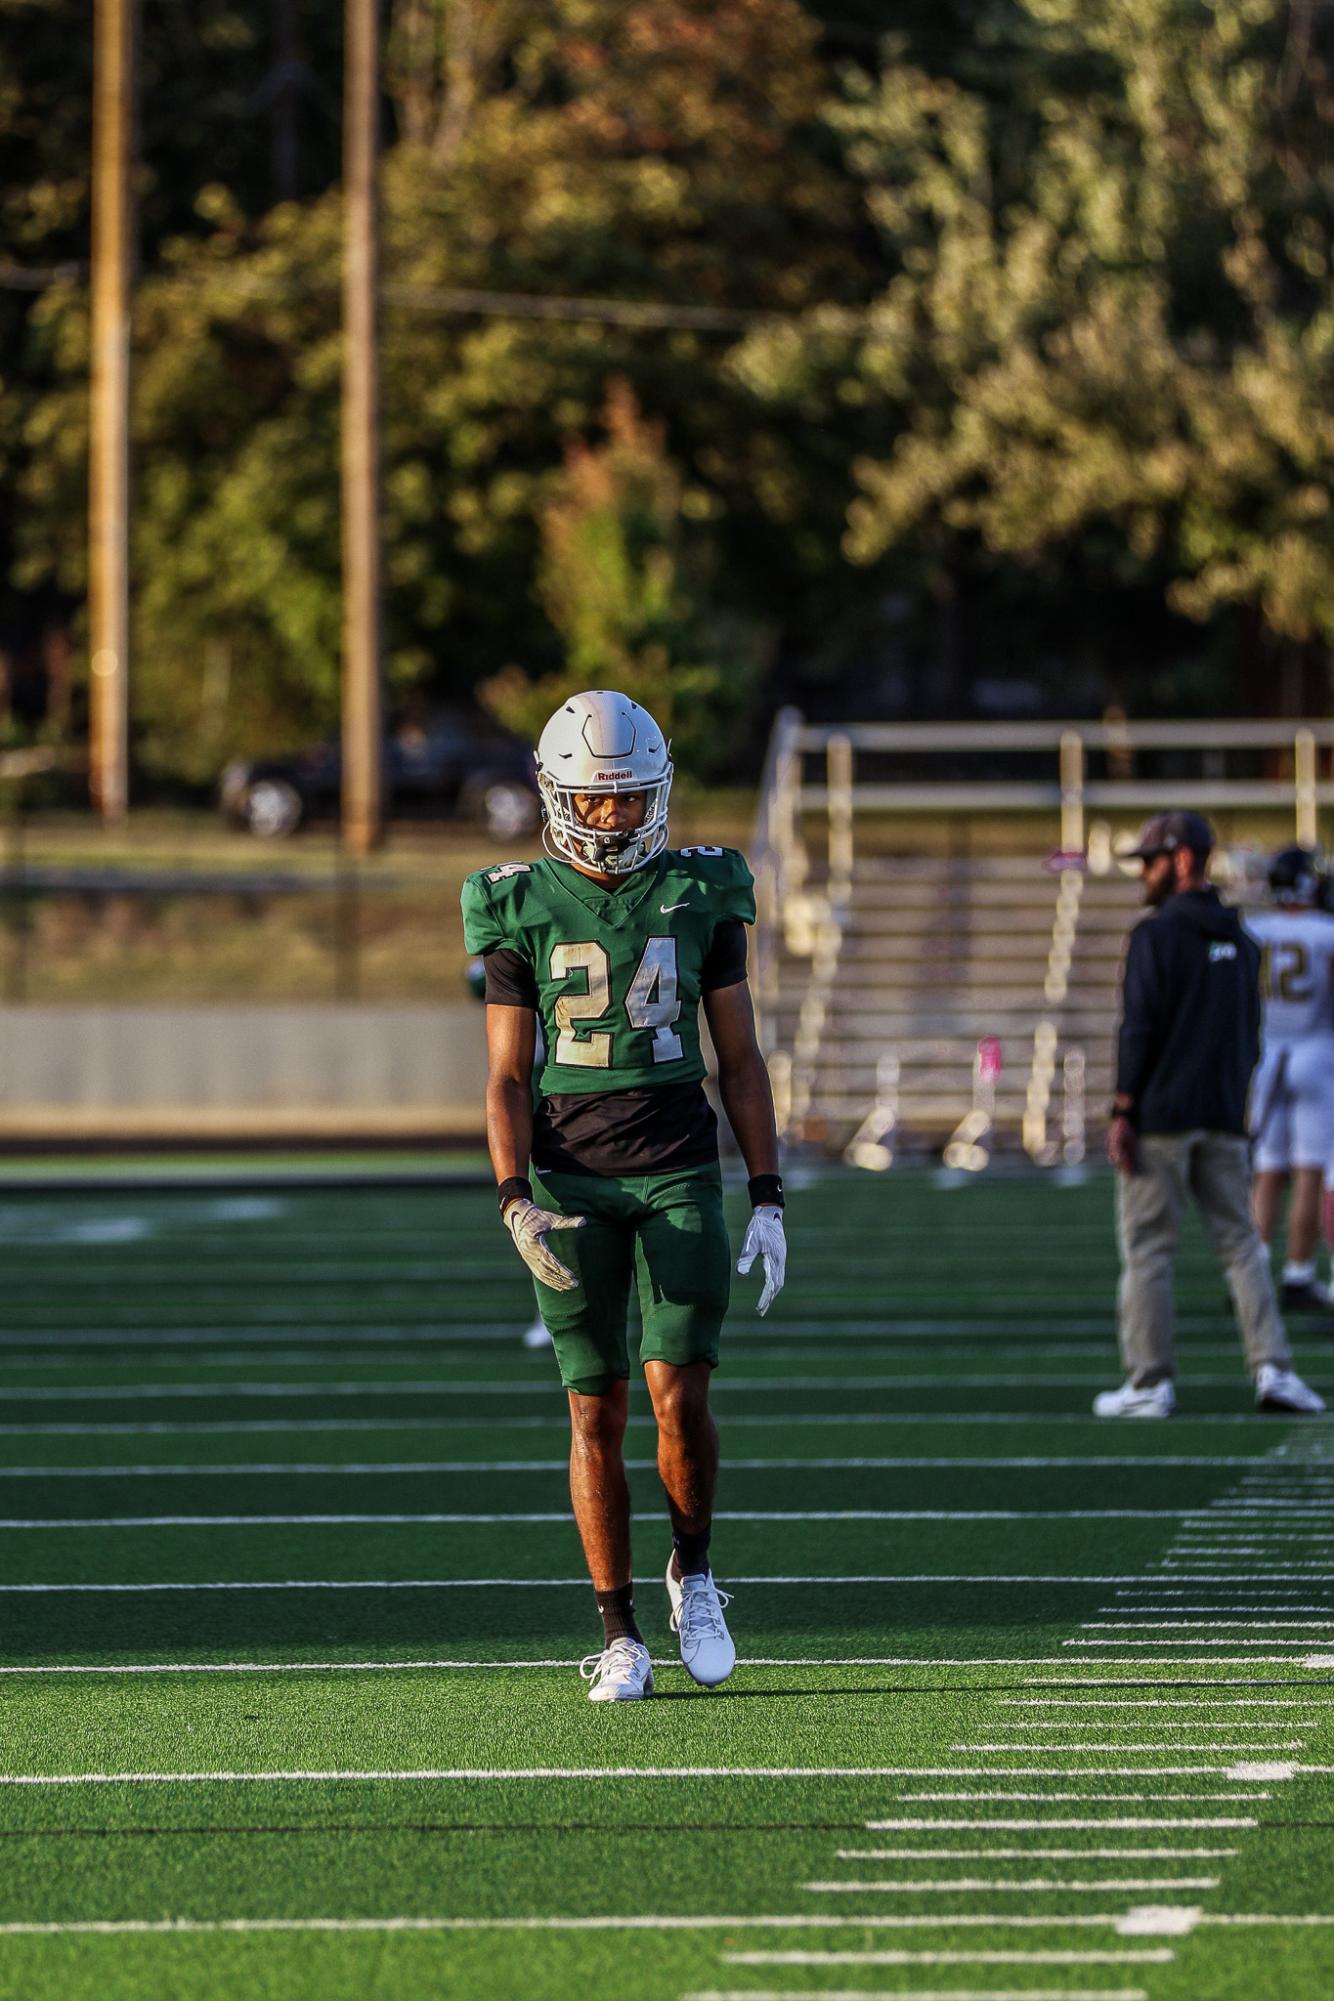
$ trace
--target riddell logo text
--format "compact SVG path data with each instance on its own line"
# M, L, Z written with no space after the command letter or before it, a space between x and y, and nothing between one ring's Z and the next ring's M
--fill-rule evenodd
M600 771L594 774L595 781L614 781L627 778L631 778L635 775L629 768L622 770Z

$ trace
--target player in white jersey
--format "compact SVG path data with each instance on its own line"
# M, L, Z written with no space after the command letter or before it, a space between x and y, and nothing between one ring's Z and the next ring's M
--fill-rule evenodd
M1287 1309L1328 1310L1331 1297L1317 1282L1315 1258L1321 1220L1322 1183L1334 1152L1334 918L1323 909L1318 859L1305 848L1291 847L1274 856L1267 871L1275 908L1249 917L1247 925L1262 947L1263 1050L1251 1093L1251 1128L1254 1140L1254 1204L1257 1223L1267 1244L1274 1237L1285 1184L1291 1177L1292 1189L1281 1299Z

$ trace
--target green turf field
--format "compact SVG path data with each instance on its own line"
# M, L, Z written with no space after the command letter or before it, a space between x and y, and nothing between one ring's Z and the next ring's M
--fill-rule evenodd
M1181 1259L1182 1414L1170 1424L1098 1425L1089 1397L1115 1380L1110 1186L994 1176L955 1190L898 1171L884 1179L831 1177L790 1194L791 1284L764 1323L740 1280L716 1392L725 1460L714 1552L742 1662L724 1691L698 1692L674 1663L660 1573L669 1551L641 1385L632 1432L640 1615L662 1666L653 1703L590 1708L575 1666L600 1635L564 1493L564 1409L550 1360L520 1347L531 1296L484 1190L411 1188L1 1190L0 1996L62 2001L625 1996L627 2001L852 1995L1318 2001L1334 1992L1334 1460L1329 1429L1254 1414L1220 1280L1198 1236ZM1299 1329L1298 1365L1329 1390L1330 1337Z

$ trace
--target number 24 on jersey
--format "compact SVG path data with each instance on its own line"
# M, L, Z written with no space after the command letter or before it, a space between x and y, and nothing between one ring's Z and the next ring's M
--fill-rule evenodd
M604 1019L613 1003L609 957L603 945L591 940L557 944L551 951L550 974L553 981L562 981L583 972L586 990L560 995L554 1008L558 1032L554 1056L557 1064L598 1069L611 1065L612 1036L609 1030L591 1030L581 1025ZM651 1033L654 1064L679 1061L684 1053L680 1036L673 1030L682 1010L678 992L677 942L673 936L649 937L623 1003L631 1028Z

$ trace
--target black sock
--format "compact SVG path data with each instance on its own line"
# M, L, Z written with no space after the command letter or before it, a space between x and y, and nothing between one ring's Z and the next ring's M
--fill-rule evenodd
M709 1570L709 1547L711 1535L711 1527L697 1533L673 1532L672 1575L678 1580L687 1575L701 1575Z
M618 1638L627 1638L643 1643L634 1613L633 1584L628 1584L609 1591L595 1593L598 1609L603 1621L605 1643L608 1647Z

